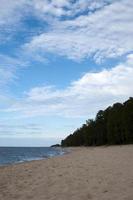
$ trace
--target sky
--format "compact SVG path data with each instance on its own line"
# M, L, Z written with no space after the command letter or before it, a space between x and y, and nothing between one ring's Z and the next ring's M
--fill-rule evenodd
M123 102L133 95L133 1L129 0L29 0L0 0L0 146L48 146L52 144L59 143L61 140L83 124L88 119L94 118L96 114L100 109L104 109L116 102Z

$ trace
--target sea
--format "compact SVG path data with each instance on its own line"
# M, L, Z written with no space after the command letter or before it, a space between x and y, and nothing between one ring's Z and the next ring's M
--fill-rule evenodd
M48 147L0 147L0 166L13 164L18 163L29 161L38 160L49 158L62 155L66 153L64 149L60 148Z

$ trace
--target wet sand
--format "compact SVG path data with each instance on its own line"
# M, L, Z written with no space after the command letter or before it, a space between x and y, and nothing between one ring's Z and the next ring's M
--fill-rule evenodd
M133 200L133 145L125 145L123 146L97 147L79 148L72 148L71 153L61 156L39 161L35 161L3 167L0 167L0 200L68 200L90 200L88 199L97 200Z

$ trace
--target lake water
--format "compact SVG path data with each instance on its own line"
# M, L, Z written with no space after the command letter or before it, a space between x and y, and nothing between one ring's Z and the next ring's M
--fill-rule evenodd
M63 155L65 153L63 149L59 148L45 147L0 147L0 165L6 165L16 163L24 162L26 161L39 160L48 158L60 155Z

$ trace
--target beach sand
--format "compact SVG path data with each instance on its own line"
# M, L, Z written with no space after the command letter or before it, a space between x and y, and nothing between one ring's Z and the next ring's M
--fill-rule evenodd
M39 161L35 161L3 167L0 167L0 200L68 200L90 200L88 199L97 200L133 200L133 145L126 145L124 146L94 147L90 147L72 148L71 153L61 156Z

